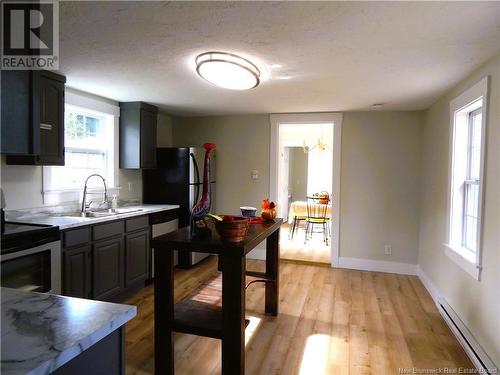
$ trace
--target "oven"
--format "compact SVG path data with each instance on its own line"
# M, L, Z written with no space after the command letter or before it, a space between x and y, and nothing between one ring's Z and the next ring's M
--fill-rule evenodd
M151 239L153 239L160 236L177 230L179 225L178 214L177 210L171 210L151 214L149 222L152 228L151 235ZM154 277L155 273L154 264L154 254L155 250L152 246L151 250L150 265L150 282ZM174 267L178 265L178 252L175 250L173 259L174 263Z
M6 231L2 237L2 246L0 258L0 286L28 291L43 292L61 294L62 289L61 274L61 249L59 237L59 231L57 227L53 227L6 223Z

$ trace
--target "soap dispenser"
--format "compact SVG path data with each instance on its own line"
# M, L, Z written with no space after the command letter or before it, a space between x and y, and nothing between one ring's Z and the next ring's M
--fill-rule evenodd
M117 195L115 194L113 194L111 204L111 208L112 212L116 212L116 211L118 207Z

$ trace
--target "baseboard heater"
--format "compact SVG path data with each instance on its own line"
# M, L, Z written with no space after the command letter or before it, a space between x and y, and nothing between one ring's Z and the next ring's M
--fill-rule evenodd
M458 340L477 369L481 371L482 374L499 374L497 366L493 362L475 339L469 330L456 313L447 302L444 298L440 297L438 303L438 307L443 318Z

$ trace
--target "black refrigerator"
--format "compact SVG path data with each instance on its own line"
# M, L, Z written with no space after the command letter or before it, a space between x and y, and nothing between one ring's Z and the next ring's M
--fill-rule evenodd
M179 228L189 225L190 210L196 204L202 193L202 188L204 165L205 149L192 147L180 148L172 148L157 148L157 164L156 169L143 169L143 202L147 204L176 204L180 205L179 214ZM197 253L179 253L178 267L188 268L205 258L209 254ZM216 158L214 154L210 161L210 174L211 212L216 212L215 191L216 186L215 175Z

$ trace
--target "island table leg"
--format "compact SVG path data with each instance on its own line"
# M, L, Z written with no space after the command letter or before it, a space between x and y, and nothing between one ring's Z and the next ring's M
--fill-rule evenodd
M222 298L223 322L222 345L222 375L243 375L245 372L245 257L235 254L220 254L223 272L222 277Z
M265 288L265 312L274 316L278 315L279 295L279 245L280 229L278 229L266 239L266 276L270 278L274 282L267 282Z
M155 325L154 329L155 367L155 374L170 375L174 375L174 359L173 336L174 302L173 251L167 248L155 249L155 271L154 294L154 305L155 309L154 318Z

